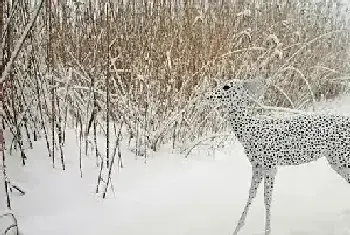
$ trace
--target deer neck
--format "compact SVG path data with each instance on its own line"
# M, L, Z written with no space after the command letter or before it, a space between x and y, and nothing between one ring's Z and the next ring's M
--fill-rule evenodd
M248 112L246 112L239 115L232 115L229 120L232 126L234 133L235 131L236 136L240 142L244 142L246 141L245 134L248 133L248 128L253 125L255 125L260 122L261 122L261 118L258 117L253 114L254 113Z

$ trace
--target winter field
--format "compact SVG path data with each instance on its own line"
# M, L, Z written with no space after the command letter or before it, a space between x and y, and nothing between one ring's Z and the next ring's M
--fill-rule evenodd
M96 235L228 235L233 233L247 200L251 177L251 165L220 112L210 101L209 91L228 80L258 80L262 83L243 97L236 97L244 111L234 113L242 115L253 102L254 114L272 115L277 109L284 114L303 111L350 115L350 5L348 0L301 0L291 1L239 0L152 0L0 0L0 234L13 235ZM329 167L325 158L314 162L298 166L279 168L274 188L272 204L272 235L350 235L350 186ZM264 235L265 217L263 188L261 185L239 235ZM216 100L229 98L216 93Z
M25 189L26 196L13 196L13 210L17 216L20 232L24 235L64 234L71 235L79 234L130 235L138 234L157 235L193 235L197 234L206 235L231 234L247 200L251 174L250 165L239 143L227 144L225 148L216 150L215 154L203 146L199 146L186 158L182 155L172 154L170 149L165 148L149 157L145 163L144 158L138 158L127 148L122 148L124 168L113 171L113 180L114 192L110 191L107 198L103 199L94 193L98 172L93 157L84 157L83 162L83 179L79 175L79 153L74 131L70 130L66 147L66 158L67 170L53 169L46 153L45 144L41 142L36 143L35 150L30 151L27 166L21 168L18 155L8 159L8 173L12 180ZM321 159L317 162L298 166L280 168L277 175L272 207L272 234L299 235L350 235L350 186L329 167L325 159ZM241 234L263 234L264 220L263 187L260 187L247 218L246 226L242 229ZM346 95L334 100L317 105L317 112L327 112L350 115L350 96ZM9 220L1 220L3 230ZM1 211L5 210L4 200L1 204ZM0 197L5 198L2 191Z

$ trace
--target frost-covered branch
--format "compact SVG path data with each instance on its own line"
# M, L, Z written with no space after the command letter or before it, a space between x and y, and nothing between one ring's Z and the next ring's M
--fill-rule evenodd
M1 78L0 83L3 83L5 80L9 72L23 45L26 38L30 32L38 16L43 4L44 0L41 0L37 6L37 7L34 13L33 14L32 18L25 28L22 34L14 48L14 50L11 54L11 56L9 60L6 64L5 68L2 74L1 73Z
M181 154L185 154L186 159L190 153L199 145L206 141L211 140L217 138L223 138L228 137L233 135L231 134L216 134L214 135L206 136L200 139L193 144L188 148L181 151Z

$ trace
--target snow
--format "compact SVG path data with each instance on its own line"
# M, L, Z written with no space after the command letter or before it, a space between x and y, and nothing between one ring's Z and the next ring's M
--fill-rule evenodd
M19 228L22 235L74 235L78 234L91 235L99 234L108 235L137 235L141 234L152 235L209 235L232 234L247 199L251 175L250 165L243 153L242 146L238 143L216 151L214 157L199 147L186 158L182 155L170 154L171 150L166 148L150 157L145 164L143 158L138 159L126 148L122 149L124 169L114 169L113 178L114 193L110 190L107 199L103 199L94 193L97 179L97 173L94 157L83 157L83 179L79 175L79 152L73 130L68 137L66 152L67 169L64 173L59 166L52 170L51 161L47 155L44 141L36 143L34 150L29 151L28 165L24 167L20 166L20 156L8 156L8 172L12 180L26 191L26 196L12 196L13 211L18 218ZM280 168L277 174L272 206L272 234L297 235L350 235L350 186L334 172L324 158L319 161L303 165ZM264 216L263 189L261 185L247 217L246 224L239 234L243 235L264 234ZM331 111L350 115L350 95L337 102L328 102L328 107L334 107ZM3 181L0 178L0 199L4 200ZM11 222L8 220L0 220L0 230ZM0 211L5 211L5 201L0 202ZM327 110L325 106L319 105L319 110Z

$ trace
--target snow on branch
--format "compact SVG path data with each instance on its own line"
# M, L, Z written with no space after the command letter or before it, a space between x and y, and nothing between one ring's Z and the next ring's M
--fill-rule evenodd
M15 229L15 234L19 235L18 224L17 219L14 214L11 210L8 210L0 214L0 221L5 219L7 217L11 217L12 219L12 223L8 226L6 228L4 232L5 235L13 229Z
M213 134L215 135L205 136L205 137L200 139L194 143L188 148L184 149L179 153L184 154L185 154L186 159L192 151L199 145L203 144L204 142L218 138L227 138L234 135L230 134Z
M16 45L12 54L11 55L10 59L7 63L3 72L1 75L1 78L0 83L2 83L4 82L6 77L10 71L10 70L22 47L27 36L31 30L38 16L43 4L44 0L41 0L36 9L34 13L32 18L25 28L25 29Z

